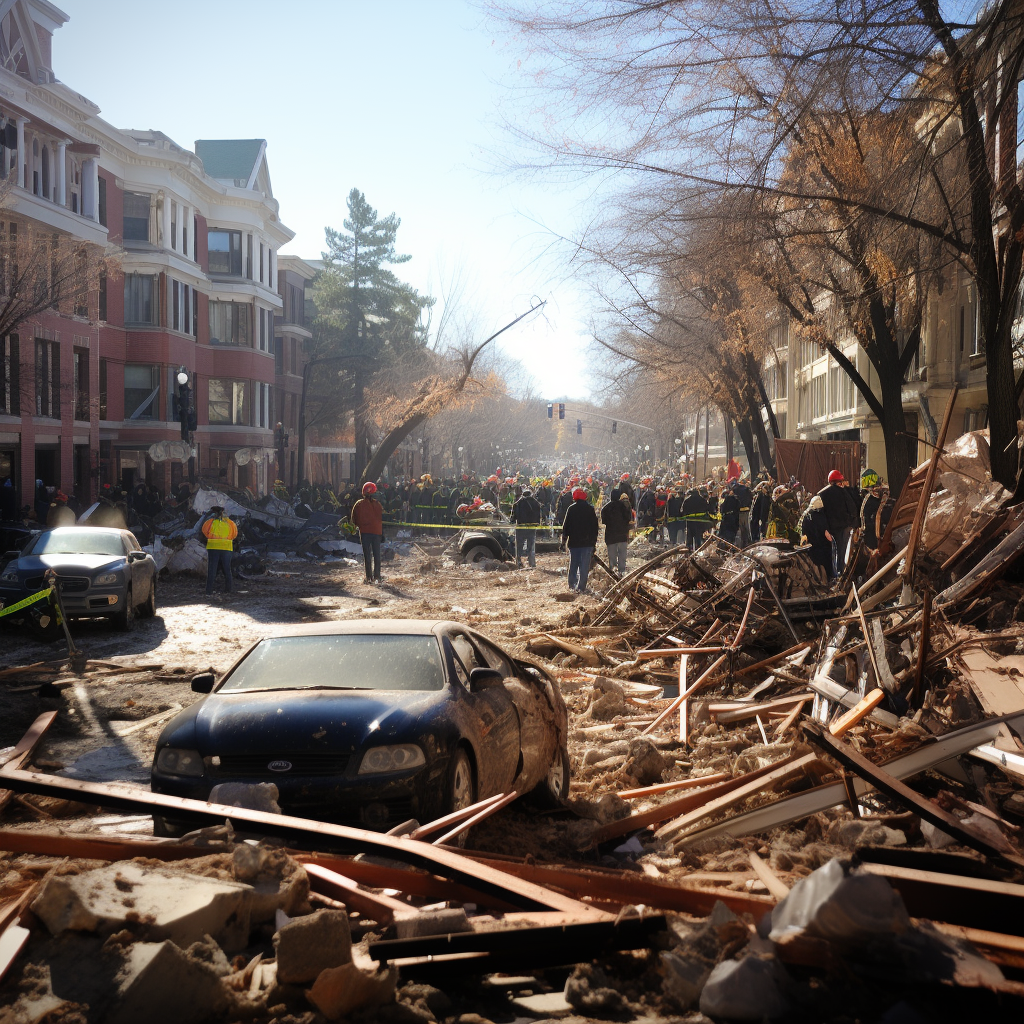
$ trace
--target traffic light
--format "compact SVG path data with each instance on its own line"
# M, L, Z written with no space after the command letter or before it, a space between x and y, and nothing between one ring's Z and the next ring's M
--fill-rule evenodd
M563 421L565 417L565 403L559 403L558 408L558 418Z
M612 434L616 434L617 432L617 421L613 421L611 430Z
M577 418L576 425L576 431L578 435L582 435L582 420Z
M548 418L553 418L553 404L548 402L547 407L547 414Z

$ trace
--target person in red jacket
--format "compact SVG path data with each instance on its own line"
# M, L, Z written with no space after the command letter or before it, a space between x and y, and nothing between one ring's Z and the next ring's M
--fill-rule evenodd
M381 544L383 536L383 507L375 497L377 486L372 482L366 482L361 489L362 497L354 503L350 513L350 521L358 528L363 551L366 583L381 582Z

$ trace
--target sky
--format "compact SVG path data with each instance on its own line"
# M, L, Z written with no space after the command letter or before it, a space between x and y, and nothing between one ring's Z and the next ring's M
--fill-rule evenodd
M203 0L56 0L71 20L53 35L53 68L58 79L99 105L102 117L118 128L157 129L190 150L198 138L265 138L272 186L282 220L297 236L282 252L318 259L324 247L324 226L341 228L349 189L358 187L382 216L395 211L402 220L397 249L414 257L395 271L420 290L440 297L455 276L464 280L463 306L481 340L543 298L548 305L502 338L503 352L523 362L538 398L585 398L588 392L589 293L574 277L556 237L572 236L587 216L588 194L583 188L524 182L503 170L512 147L499 122L498 108L516 115L505 86L515 83L518 55L507 50L479 9L462 0L296 0L291 2Z

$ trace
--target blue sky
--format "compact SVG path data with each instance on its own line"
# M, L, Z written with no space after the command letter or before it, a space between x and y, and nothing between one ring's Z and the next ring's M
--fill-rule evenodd
M464 305L482 338L525 310L534 295L550 300L543 316L508 333L503 349L524 363L539 397L584 397L587 392L588 293L570 277L565 260L552 254L553 232L571 236L586 217L587 190L518 181L495 169L510 146L498 125L497 106L515 112L503 83L516 81L516 55L505 50L478 10L462 0L294 0L289 4L259 0L238 3L225 0L57 0L71 20L54 35L54 71L59 79L100 106L102 117L119 128L156 128L190 149L197 138L266 137L271 178L283 221L298 234L285 251L318 258L325 224L341 228L348 191L357 186L382 215L395 211L402 219L398 248L414 258L396 271L420 289L439 294L439 280L460 266L467 283Z

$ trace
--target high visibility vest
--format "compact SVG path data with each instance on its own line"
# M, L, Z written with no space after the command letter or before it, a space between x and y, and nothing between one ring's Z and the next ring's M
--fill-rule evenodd
M218 550L233 551L233 540L237 535L237 526L229 519L210 519L203 524L203 532L207 539L206 547L210 550Z

